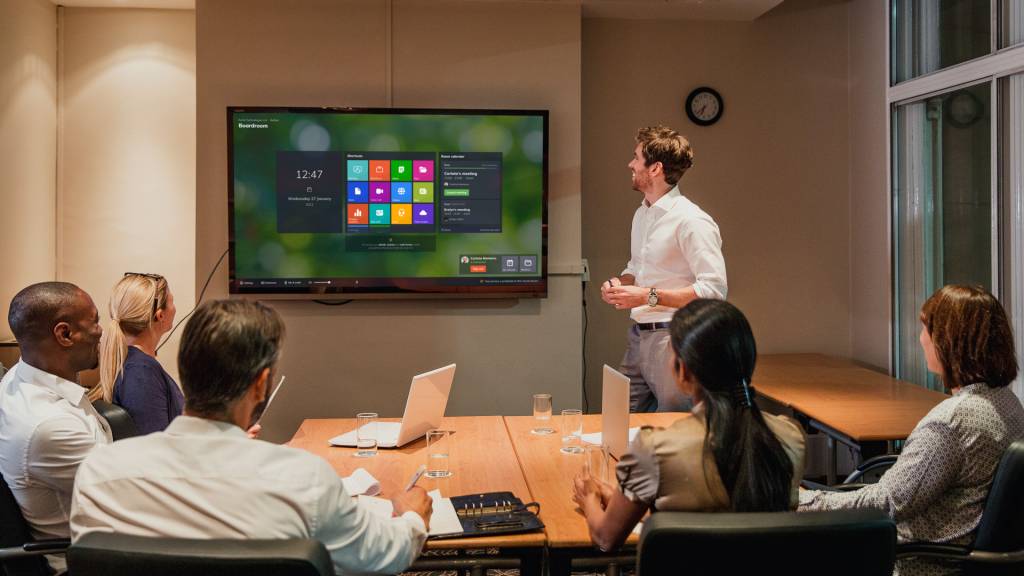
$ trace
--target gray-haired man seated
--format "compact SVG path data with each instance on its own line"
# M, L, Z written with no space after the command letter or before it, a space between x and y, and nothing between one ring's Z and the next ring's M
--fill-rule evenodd
M325 460L303 451L248 438L245 432L258 418L266 404L284 336L284 325L275 311L254 301L235 300L209 302L199 307L186 326L178 353L179 371L186 399L185 411L165 431L124 440L94 451L79 468L72 503L71 527L73 539L95 530L150 537L267 539L278 538L314 538L324 543L331 555L337 572L401 572L411 564L422 548L431 511L430 499L420 487L400 495L394 501L396 516L385 520L370 514L347 494L338 476Z

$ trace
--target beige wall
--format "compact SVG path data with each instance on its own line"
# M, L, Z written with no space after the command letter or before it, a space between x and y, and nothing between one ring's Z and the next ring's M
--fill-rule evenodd
M182 315L190 309L194 300L195 192L195 23L192 11L67 8L62 9L61 44L61 96L59 189L59 278L77 283L94 297L106 325L110 288L127 271L159 273L167 277ZM174 375L177 334L159 356L164 367Z
M55 227L57 84L57 8L47 0L0 1L0 220L0 248L4 254L0 275L0 340L13 337L6 320L10 300L20 289L31 283L53 279L56 270Z
M490 108L547 108L551 109L550 160L551 168L550 261L563 267L579 260L580 198L580 7L523 2L394 1L308 0L284 4L276 0L198 0L197 5L197 102L198 106L196 278L202 282L227 246L225 106L234 105L358 106L432 106ZM578 276L552 277L549 298L543 300L391 302L358 301L337 308L306 302L281 302L273 304L285 316L289 333L282 367L289 380L264 422L268 440L289 438L303 418L350 416L360 410L375 410L386 416L400 416L411 375L451 362L459 364L448 414L528 413L532 392L553 392L557 409L580 406L580 286ZM221 297L227 293L227 267L219 269L208 296Z
M887 45L886 26L888 1L884 0L856 0L848 4L850 27L849 63L850 205L850 257L851 261L850 298L851 354L853 358L886 371L890 366L891 268L889 236L889 195L886 178L888 159L886 132Z
M600 300L599 282L620 272L629 256L629 228L632 215L642 198L629 187L628 161L637 127L665 123L688 135L695 152L695 166L681 180L681 191L707 211L719 224L728 272L729 299L747 314L757 338L759 353L820 352L845 356L850 354L850 271L848 17L846 4L792 0L750 23L583 20L583 255L590 260L593 281L587 291L590 319L587 350L589 391L593 399L600 393L600 364L619 365L624 348L628 314L611 309ZM682 108L688 92L701 84L712 86L724 96L724 117L712 127L698 127L689 122Z

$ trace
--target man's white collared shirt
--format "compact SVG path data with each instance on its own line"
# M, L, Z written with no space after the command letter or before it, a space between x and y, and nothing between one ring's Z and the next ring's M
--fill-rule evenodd
M164 431L127 439L95 450L80 467L73 498L71 528L75 540L87 532L100 531L149 537L262 539L313 538L325 544L338 573L400 573L416 559L427 536L423 520L414 512L387 519L376 517L347 494L338 475L325 460L305 451L248 438L243 430L233 424L180 415Z
M72 490L79 465L96 446L112 443L109 426L92 406L83 387L20 361L0 381L0 471L18 503L34 538L68 538Z
M622 274L632 274L636 279L636 285L661 289L679 289L692 285L699 298L725 299L727 292L726 270L721 248L722 244L719 228L712 218L681 193L677 185L649 207L644 200L634 214L631 230L631 257ZM652 307L645 304L632 309L631 318L637 322L664 322L670 320L676 309L661 305Z

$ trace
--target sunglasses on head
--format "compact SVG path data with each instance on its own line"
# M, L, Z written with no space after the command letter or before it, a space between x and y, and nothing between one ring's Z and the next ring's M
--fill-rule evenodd
M140 276L159 281L164 279L163 275L149 273L129 272L125 272L124 275L125 277L130 276Z
M158 282L165 279L162 275L149 273L125 272L123 277L134 276L138 276L147 278ZM156 297L154 297L153 304L153 309L152 314L155 315L159 307L159 299Z

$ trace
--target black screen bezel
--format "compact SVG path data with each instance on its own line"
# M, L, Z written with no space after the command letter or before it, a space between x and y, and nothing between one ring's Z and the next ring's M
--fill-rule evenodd
M227 182L229 262L229 293L233 295L246 295L280 299L328 299L332 297L392 299L413 298L547 298L548 271L549 147L549 110L511 109L378 108L326 107L227 106L226 111L228 158ZM241 285L236 273L235 251L234 166L233 114L248 112L312 114L376 114L391 115L414 114L447 116L470 115L505 115L540 116L543 124L542 207L542 240L539 279L518 278L515 284L486 284L499 277L461 278L408 278L398 279L376 278L331 279L331 285L320 284L311 286L279 286Z

